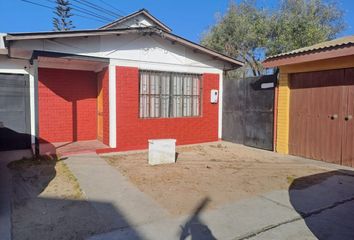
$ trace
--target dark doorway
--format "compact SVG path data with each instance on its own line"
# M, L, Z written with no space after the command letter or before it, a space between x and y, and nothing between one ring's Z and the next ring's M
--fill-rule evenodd
M30 122L29 88L29 79L28 75L12 74L0 74L0 151L22 149L31 148Z
M267 150L273 150L273 138L274 116L274 91L277 79L276 75L269 75L267 76L256 77L241 79L227 79L224 81L223 94L223 130L222 134L224 140L229 141Z

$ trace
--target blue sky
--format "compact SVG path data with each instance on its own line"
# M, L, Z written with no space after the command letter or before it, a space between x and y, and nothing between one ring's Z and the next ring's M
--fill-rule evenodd
M196 42L199 42L203 32L215 23L216 13L224 13L230 0L178 0L176 1L166 0L102 0L114 6L122 11L120 14L127 14L145 7L153 15L172 28L174 33ZM52 30L52 20L53 14L51 10L23 2L20 0L0 0L0 9L2 10L0 16L0 32L18 32L41 31L48 31ZM347 29L340 36L354 34L354 0L340 0L339 3L341 8L345 10L345 19L348 25ZM105 24L92 20L76 17L73 19L77 29L89 29L96 28ZM277 4L278 0L258 0L260 6L274 8ZM40 4L52 6L50 0L28 0ZM89 1L108 8L101 0L89 0ZM73 4L77 4L75 1L71 0Z

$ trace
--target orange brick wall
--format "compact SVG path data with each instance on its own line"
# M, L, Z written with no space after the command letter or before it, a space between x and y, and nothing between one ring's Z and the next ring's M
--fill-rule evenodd
M97 135L97 81L95 72L85 71L39 68L38 72L39 84L38 88L39 100L39 131L40 137L43 141L52 142L61 142L85 140L91 140L96 139Z
M210 104L210 93L211 89L219 89L219 74L203 74L202 81L203 86L202 113L202 117L178 118L144 119L139 119L139 69L130 67L116 67L117 101L117 147L119 151L129 150L146 149L148 145L148 139L169 138L177 139L177 144L187 144L218 141L218 104Z

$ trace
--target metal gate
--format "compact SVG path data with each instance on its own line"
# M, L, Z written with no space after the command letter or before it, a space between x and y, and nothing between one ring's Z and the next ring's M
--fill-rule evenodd
M274 103L274 92L276 81L276 75L268 75L259 77L240 79L227 79L224 81L223 94L223 125L222 134L224 140L242 144L253 147L269 150L273 150Z
M29 85L28 75L8 74L0 74L0 151L9 150L30 148L31 144L30 127Z

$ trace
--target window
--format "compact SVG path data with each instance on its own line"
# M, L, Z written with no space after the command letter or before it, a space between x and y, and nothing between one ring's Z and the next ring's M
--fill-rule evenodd
M139 110L139 114L140 118L162 118L185 117L199 116L201 111L201 76L197 74L171 73L169 72L144 71L140 71Z

